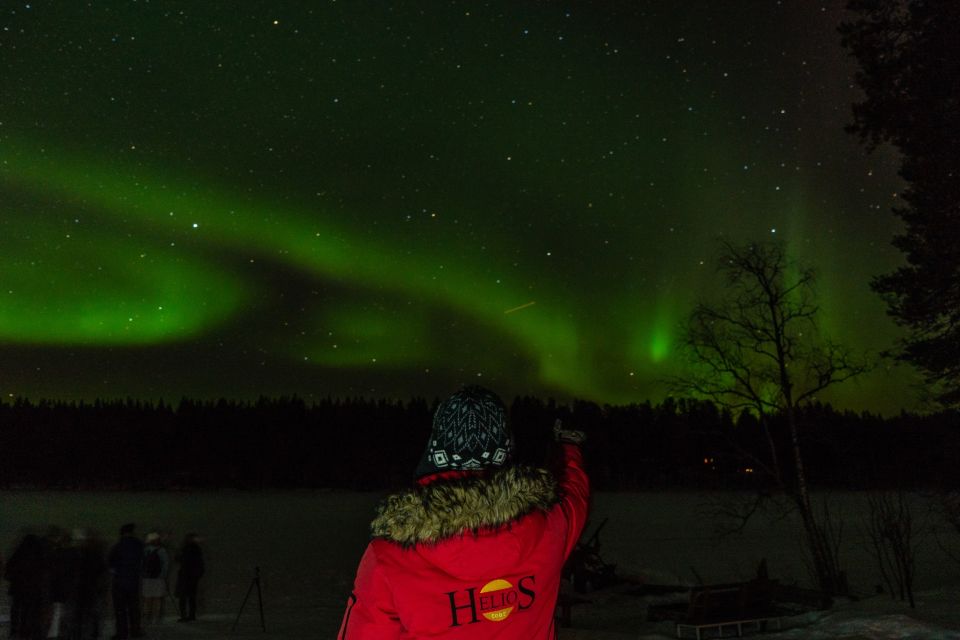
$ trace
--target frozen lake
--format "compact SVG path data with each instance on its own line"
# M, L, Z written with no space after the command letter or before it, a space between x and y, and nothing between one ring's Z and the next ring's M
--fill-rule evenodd
M169 531L176 542L189 530L202 534L209 571L202 582L201 625L187 630L177 624L155 629L151 637L187 637L193 635L227 635L258 565L261 569L265 613L270 637L312 636L334 638L356 566L367 540L367 525L382 494L331 491L277 492L206 491L202 492L74 492L0 491L0 547L7 556L25 527L42 530L48 525L92 528L112 543L122 522L136 522L141 535L152 530ZM751 578L761 558L766 558L772 578L809 585L801 540L794 522L758 517L741 534L717 539L711 509L721 495L686 492L640 493L601 493L594 497L590 531L605 518L610 518L601 534L601 554L607 562L618 564L619 573L639 577L650 583L693 584L698 574L707 582L726 582ZM843 493L829 498L844 518L842 560L854 592L868 596L882 580L865 544L861 521L866 511L867 494ZM581 625L621 633L669 634L672 629L644 624L646 602L623 595L612 604L599 593L595 605L576 610ZM919 540L915 587L921 592L941 594L960 590L960 565L948 559L930 534ZM960 557L960 537L929 516L930 500L913 497L915 519L939 527L939 535ZM240 624L242 636L259 632L255 606L248 605ZM577 632L564 637L605 637L600 632ZM890 601L884 596L870 602Z

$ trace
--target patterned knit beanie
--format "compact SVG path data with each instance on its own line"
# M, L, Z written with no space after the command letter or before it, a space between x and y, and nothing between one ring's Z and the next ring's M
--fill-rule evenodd
M438 407L433 420L432 432L428 444L415 473L419 477L442 471L479 469L491 466L502 466L509 460L512 449L511 437L507 425L504 405L496 394L479 386L468 386L451 396Z

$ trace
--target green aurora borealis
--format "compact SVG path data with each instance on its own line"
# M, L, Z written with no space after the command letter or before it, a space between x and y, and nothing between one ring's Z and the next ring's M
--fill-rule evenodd
M301 395L434 396L465 382L482 382L506 396L521 393L621 402L662 399L662 379L676 371L677 328L695 301L716 289L712 261L717 239L782 238L797 257L818 268L824 330L856 348L877 352L898 335L867 283L901 259L892 246L896 159L884 149L869 157L843 130L855 92L835 31L843 3L773 2L712 3L578 2L340 2L22 2L2 8L0 27L0 394L58 398ZM827 398L844 407L891 411L914 406L910 371L883 369Z

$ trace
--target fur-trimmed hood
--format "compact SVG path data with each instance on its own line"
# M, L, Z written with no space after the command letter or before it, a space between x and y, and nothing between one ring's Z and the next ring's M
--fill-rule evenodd
M454 479L441 479L390 496L381 504L378 515L371 524L371 535L407 546L434 543L467 532L506 526L537 509L547 511L560 501L555 477L546 470L520 466L513 466L491 471L485 474Z

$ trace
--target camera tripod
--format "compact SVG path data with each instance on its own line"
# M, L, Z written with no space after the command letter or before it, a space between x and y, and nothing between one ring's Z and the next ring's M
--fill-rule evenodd
M231 635L235 632L236 628L246 604L254 588L256 588L261 626L262 630L266 632L264 616L260 577L260 568L255 566L255 573L253 578L238 612L236 619L231 629Z

